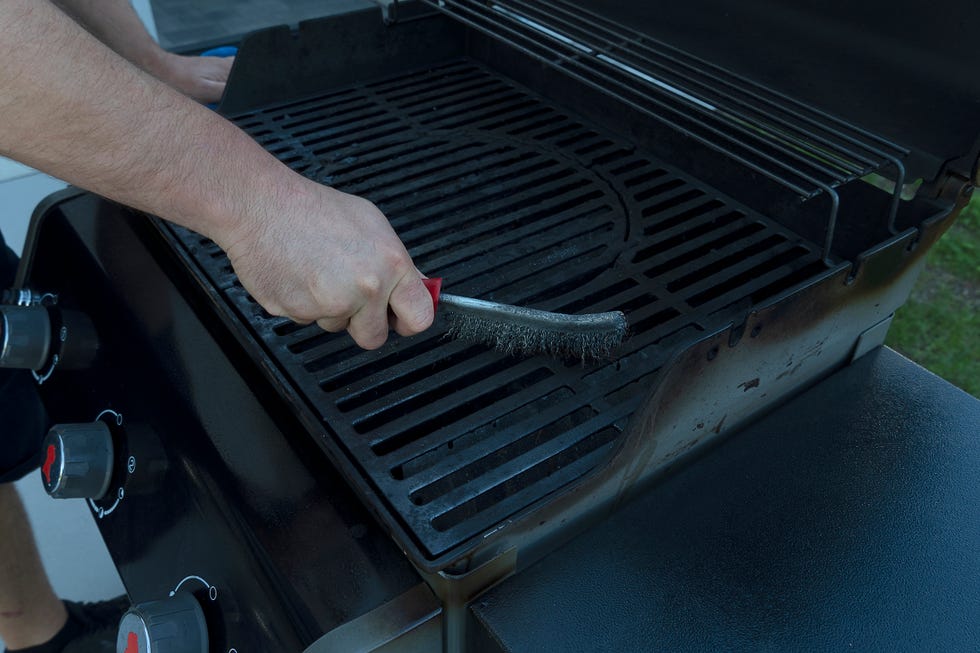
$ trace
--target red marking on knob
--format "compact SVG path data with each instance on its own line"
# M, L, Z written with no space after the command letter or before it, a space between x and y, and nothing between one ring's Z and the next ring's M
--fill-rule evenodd
M53 444L49 444L47 448L45 461L43 465L42 470L46 483L50 485L51 479L51 467L55 460L56 454L55 446Z
M439 295L441 290L442 278L427 278L422 280L431 297L432 297L434 311L438 306Z
M127 638L127 646L124 653L139 653L138 640L137 635L133 632L129 632Z

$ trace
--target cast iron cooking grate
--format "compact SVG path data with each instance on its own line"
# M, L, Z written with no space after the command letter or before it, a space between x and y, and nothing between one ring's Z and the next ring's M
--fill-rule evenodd
M285 163L313 179L370 198L384 211L424 272L445 278L447 292L572 313L624 310L633 333L614 361L584 367L580 361L509 357L473 344L445 340L439 326L415 338L394 338L378 352L360 351L349 338L267 316L239 285L225 256L214 244L186 230L175 229L182 243L286 376L293 390L324 425L321 446L367 480L382 515L407 547L431 560L445 555L554 492L602 462L671 350L824 272L820 248L622 141L474 62L465 60L238 116L236 122Z

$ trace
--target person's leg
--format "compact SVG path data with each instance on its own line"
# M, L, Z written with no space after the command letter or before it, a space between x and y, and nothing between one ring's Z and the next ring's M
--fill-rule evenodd
M42 644L52 639L66 623L67 615L63 602L55 595L42 565L29 522L19 495L12 483L0 484L0 636L8 648L14 650Z
M30 376L24 371L0 370L0 502L0 637L8 649L15 650L49 642L62 628L68 619L64 603L55 595L42 564L23 504L13 482L37 467L40 446L47 420ZM18 262L16 256L5 244L0 233L0 291L12 285Z

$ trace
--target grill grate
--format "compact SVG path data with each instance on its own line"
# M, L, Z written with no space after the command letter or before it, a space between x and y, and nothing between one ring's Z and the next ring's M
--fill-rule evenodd
M174 232L240 316L326 429L322 444L365 475L406 547L431 560L447 554L592 469L607 455L670 349L742 315L751 307L827 270L819 248L733 201L468 59L240 116L236 122L284 162L311 178L372 199L389 217L422 271L443 277L454 293L566 312L626 311L633 331L616 361L585 368L576 360L516 359L471 344L444 340L438 327L415 338L394 338L377 352L360 351L349 338L267 316L238 284L228 262L213 243L179 227Z

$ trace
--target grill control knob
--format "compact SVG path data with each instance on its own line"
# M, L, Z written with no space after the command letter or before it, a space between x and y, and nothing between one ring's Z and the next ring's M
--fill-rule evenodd
M52 346L52 331L48 310L41 306L20 307L4 306L0 308L0 332L2 332L2 344L0 344L0 367L35 370L41 370L48 362Z
M182 591L167 599L136 604L121 618L117 640L117 653L207 653L209 644L206 624L202 610L196 599L189 593Z
M57 307L38 305L22 306L0 305L0 367L32 370L49 374L56 366L60 369L83 369L89 367L97 354L99 345L93 324L87 316L77 311L61 309Z
M97 420L91 423L55 425L48 433L44 441L42 452L44 456L41 469L42 481L48 494L56 498L71 498L98 499L105 495L109 487L113 471L114 449L111 435L108 426L105 422Z

